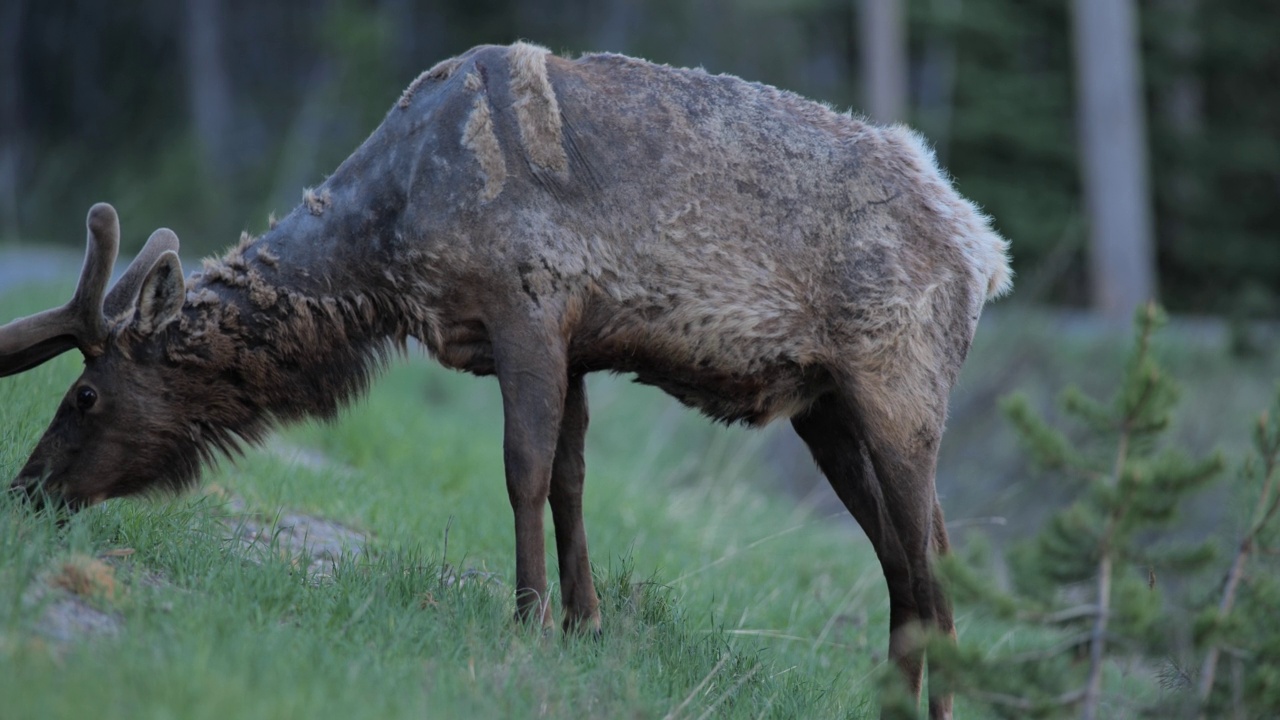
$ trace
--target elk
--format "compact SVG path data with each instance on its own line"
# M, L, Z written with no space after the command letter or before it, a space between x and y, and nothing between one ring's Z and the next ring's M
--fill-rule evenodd
M945 177L923 140L904 127L879 127L773 87L604 53L566 60L531 44L479 47L438 64L415 79L373 134L291 213L184 280L173 232L158 230L109 293L106 288L119 241L118 217L108 204L95 205L87 217L89 247L78 287L69 304L0 327L0 376L20 372L74 347L84 354L85 364L12 488L75 508L148 490L186 488L211 459L265 439L271 426L307 416L332 417L413 337L446 367L498 378L503 403L505 479L515 525L517 618L549 626L543 507L552 509L566 632L600 630L582 515L587 372L630 373L721 422L760 425L786 417L873 544L889 589L891 655L919 699L925 658L917 628L954 635L953 613L932 572L932 556L949 548L933 477L949 399L984 304L1010 287L1007 243ZM936 693L929 701L931 717L950 716L951 697Z

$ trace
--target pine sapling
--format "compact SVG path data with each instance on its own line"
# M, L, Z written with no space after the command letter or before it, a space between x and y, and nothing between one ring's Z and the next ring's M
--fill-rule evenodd
M1180 503L1218 474L1223 461L1217 456L1193 460L1168 445L1166 437L1178 393L1177 385L1159 366L1152 350L1153 337L1165 318L1153 303L1137 313L1134 343L1119 387L1110 402L1100 402L1073 388L1064 393L1061 406L1074 425L1072 434L1055 428L1034 412L1025 397L1011 397L1004 406L1025 446L1046 476L1071 482L1077 491L1075 500L1054 515L1034 541L1011 560L1019 591L987 606L1001 609L1017 620L1052 629L1056 643L1000 659L977 655L962 660L955 683L1005 717L1053 717L1075 712L1089 720L1104 714L1104 670L1109 659L1122 653L1134 656L1159 641L1160 593L1155 569L1191 566L1208 558L1205 547L1174 548L1167 541ZM950 573L960 595L975 593L989 600L998 594L964 571Z

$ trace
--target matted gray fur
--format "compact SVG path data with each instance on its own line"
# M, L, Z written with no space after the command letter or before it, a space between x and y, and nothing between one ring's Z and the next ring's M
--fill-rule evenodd
M600 628L581 512L587 408L583 374L601 370L629 373L719 420L756 425L787 417L875 546L890 591L890 653L918 695L923 664L919 627L954 634L953 612L934 581L929 557L949 547L933 476L948 400L985 302L1010 287L1006 240L955 190L920 137L904 127L879 127L773 87L606 54L569 60L520 42L510 47L484 46L439 63L412 83L369 139L289 215L182 282L172 235L161 232L120 284L102 300L120 229L113 208L96 205L89 217L90 251L80 289L70 305L0 327L0 375L16 373L73 346L85 353L86 367L13 485L37 497L53 496L75 507L152 488L185 486L217 451L234 452L242 441L262 441L271 423L336 412L410 336L447 366L498 378L504 399L504 455L509 498L515 515L517 615L550 623L542 517L548 501L553 511L566 629ZM929 701L933 718L950 716L951 698L938 692Z

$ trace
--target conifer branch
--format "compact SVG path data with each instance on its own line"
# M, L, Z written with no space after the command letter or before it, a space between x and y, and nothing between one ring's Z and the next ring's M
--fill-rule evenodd
M1048 613L1033 612L1023 613L1018 616L1018 620L1054 625L1067 623L1084 618L1092 618L1097 616L1099 606L1092 604L1084 604Z
M1023 697L1002 693L986 691L975 691L974 697L991 705L1027 712L1051 706L1070 706L1081 702L1086 693L1085 689L1081 688L1058 695L1047 700L1036 701Z
M1082 719L1096 720L1102 691L1102 679L1108 624L1110 619L1113 560L1112 538L1124 515L1128 502L1122 500L1110 508L1105 529L1100 539L1097 573L1097 595L1096 610L1089 643L1089 670L1082 700ZM1144 412L1159 381L1158 372L1153 368L1144 370L1149 353L1151 336L1158 322L1158 311L1154 303L1149 302L1141 312L1138 345L1133 359L1132 372L1126 379L1126 385L1136 381L1141 383L1138 395L1132 403L1121 403L1122 416L1115 460L1111 476L1107 482L1114 488L1120 486L1125 468L1129 460L1129 448L1135 426L1142 424ZM1121 398L1129 395L1127 387L1121 390Z
M1280 464L1280 423L1273 422L1270 414L1265 412L1259 417L1256 443L1263 460L1262 480L1257 515L1240 543L1224 583L1217 614L1219 620L1226 618L1233 609L1238 589L1244 577L1247 562L1256 549L1258 536L1275 515L1280 505L1280 493L1275 493L1275 485L1277 478L1277 468ZM1210 645L1201 669L1197 691L1201 706L1200 718L1206 718L1204 708L1213 690L1217 665L1222 651L1219 645L1215 643Z
M1089 672L1082 701L1083 703L1082 716L1085 720L1094 720L1097 716L1098 705L1101 697L1103 664L1105 657L1105 640L1110 611L1111 571L1112 567L1111 556L1104 552L1098 564L1098 591L1097 612L1090 635L1089 645L1090 649Z
M1091 638L1091 632L1081 632L1072 635L1047 648L1015 654L1001 658L1001 662L1015 665L1030 662L1037 662L1058 656L1064 652L1087 644Z

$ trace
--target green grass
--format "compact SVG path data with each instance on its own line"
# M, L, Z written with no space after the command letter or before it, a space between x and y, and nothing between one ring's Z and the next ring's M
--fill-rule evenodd
M176 499L113 501L80 514L62 529L5 499L0 506L0 694L4 718L399 717L864 717L875 713L875 684L886 646L888 601L874 556L856 525L810 516L787 499L761 491L758 474L761 434L713 426L655 391L606 376L592 380L586 518L605 621L602 640L548 637L512 622L513 528L501 467L501 408L496 383L447 372L422 359L399 363L337 423L286 428L269 446L207 472L205 485L241 496L257 512L303 511L347 524L370 535L368 552L341 562L331 582L311 582L285 556L249 553L233 538L222 493L192 493ZM121 547L135 551L126 557L108 557L119 585L112 597L87 597L84 602L120 619L118 633L66 644L42 635L41 617L51 599L30 600L70 558L99 557ZM0 478L15 475L77 370L75 353L0 383ZM57 299L40 292L3 302L8 317ZM300 448L323 457L325 463L292 463L283 458ZM457 584L458 568L494 572Z
M0 718L95 717L111 718L664 717L875 717L887 639L887 594L871 547L843 510L816 516L770 485L768 434L715 426L656 391L610 377L592 377L585 515L605 621L602 640L550 637L513 623L513 526L501 470L501 402L496 383L446 371L420 358L400 361L339 422L284 428L267 446L207 472L203 489L178 498L114 501L82 513L61 529L0 497ZM1062 342L1004 325L977 346L958 396L960 406L992 405L952 425L940 472L951 476L953 518L966 518L964 506L1001 493L982 489L984 474L1007 474L1024 463L983 429L999 424L993 401L998 392L1036 380L1012 371L999 383L1000 367L1045 370L1036 353L1067 369L1111 367L1115 343ZM332 579L316 583L283 554L247 551L237 539L227 494L243 497L256 516L302 511L352 526L369 536L365 553L342 560ZM24 375L0 380L0 482L16 474L81 362L74 352ZM42 617L57 594L39 592L66 563L105 556L119 588L82 601L118 620L117 633L67 642L50 638ZM1046 647L1059 638L1041 629L994 620L984 608L960 605L956 620L962 641L993 653ZM1174 369L1188 370L1190 406L1223 404L1222 380L1240 370L1200 351L1176 353ZM1113 717L1132 717L1136 701L1158 694L1153 669L1117 661L1106 680ZM40 288L0 298L0 320L52 305L62 293ZM1241 423L1257 411L1248 407L1214 414ZM548 515L548 571L557 575ZM985 717L959 700L957 718ZM321 462L291 462L300 451Z

